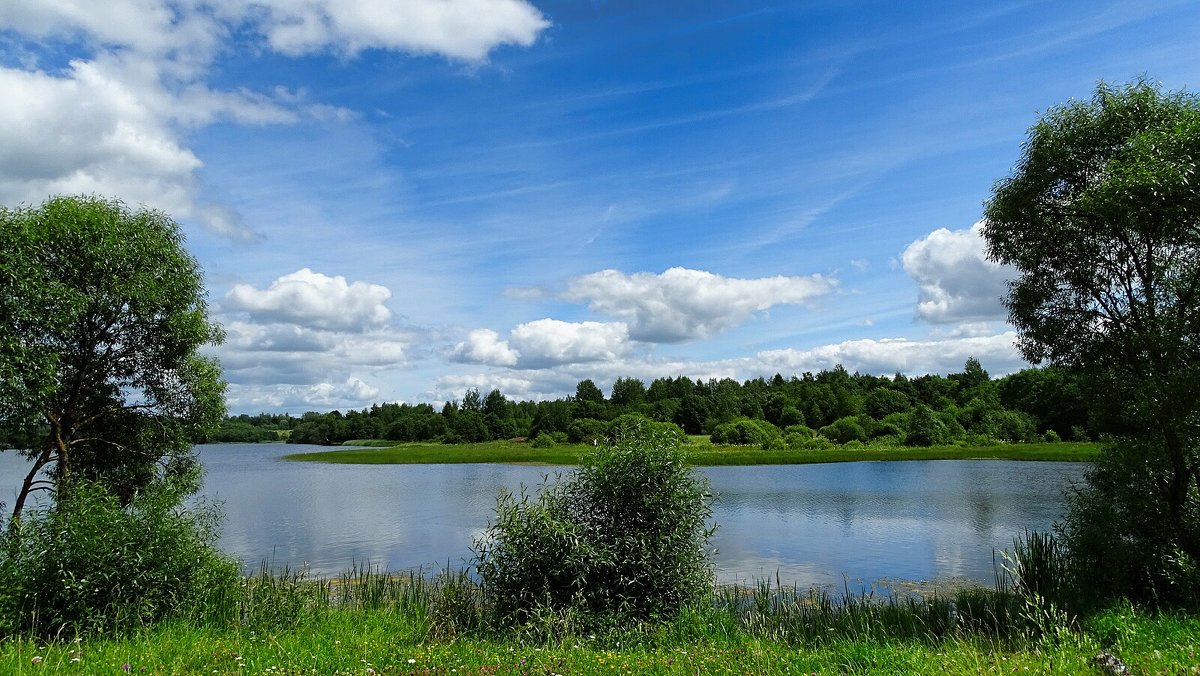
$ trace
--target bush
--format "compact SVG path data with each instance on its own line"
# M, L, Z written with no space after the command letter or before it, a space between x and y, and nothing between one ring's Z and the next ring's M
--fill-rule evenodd
M587 418L573 420L568 429L568 438L571 443L586 443L590 444L602 440L607 436L609 429L609 423L599 420Z
M927 406L921 405L914 408L909 418L905 436L907 446L928 446L946 444L950 439L950 432L942 419Z
M475 544L475 566L481 580L486 602L495 620L508 626L550 622L561 628L597 628L620 622L670 618L687 604L711 592L712 572L707 549L710 536L711 497L706 480L690 470L676 440L661 430L646 426L631 431L585 455L573 476L544 487L536 499L504 493L498 498L495 522Z
M868 438L868 434L856 416L847 416L839 419L829 425L819 429L818 434L839 444L845 444L851 441L865 442Z
M215 547L218 514L211 508L185 510L179 507L185 491L174 483L162 481L135 496L130 506L122 507L118 498L97 484L78 482L50 509L26 512L18 522L12 523L0 553L0 636L30 633L44 637L124 632L175 614L186 614L202 622L234 616L239 582L238 564L224 557Z
M798 450L825 450L836 447L836 444L823 436L817 436L795 432L788 432L784 438L784 442L789 449Z
M757 420L743 417L716 426L710 436L712 444L733 445L748 445L766 447L774 440L782 437L778 428L764 420Z
M550 448L567 443L569 438L566 432L541 432L530 441L530 446L534 448Z
M1068 494L1068 507L1060 532L1073 560L1093 596L1099 599L1127 598L1133 601L1167 606L1200 607L1200 561L1183 550L1179 543L1200 541L1200 507L1193 501L1184 516L1182 529L1178 530L1170 526L1167 492L1169 486L1170 464L1163 444L1154 438L1120 438L1106 444L1088 472L1086 484Z
M609 438L621 438L626 436L635 435L647 430L653 430L680 444L691 443L682 427L672 422L661 422L655 421L643 415L634 413L628 413L617 417L609 424L608 433Z

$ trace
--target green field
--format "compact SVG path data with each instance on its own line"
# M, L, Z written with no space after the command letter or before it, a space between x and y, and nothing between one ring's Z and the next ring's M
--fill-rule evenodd
M984 446L969 446L832 448L824 450L792 450L766 451L753 447L712 445L703 437L694 438L685 448L690 462L697 466L830 463L835 462L971 459L986 459L1052 461L1090 461L1098 454L1100 444L1076 442L1000 444ZM494 441L482 443L454 445L431 443L407 443L384 448L345 449L285 455L286 460L348 464L425 464L488 463L572 465L591 447L583 445L565 445L538 449L525 442Z

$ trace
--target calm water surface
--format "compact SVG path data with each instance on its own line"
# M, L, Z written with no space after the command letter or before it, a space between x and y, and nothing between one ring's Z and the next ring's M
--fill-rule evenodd
M785 582L857 587L884 578L923 579L961 577L991 583L993 549L1011 547L1013 536L1025 529L1047 530L1063 513L1063 491L1083 476L1083 464L998 461L925 461L921 462L870 462L811 465L703 468L718 495L713 517L720 527L715 538L717 574L722 582L779 576ZM264 559L276 565L306 566L315 574L337 574L357 561L395 570L464 565L472 542L489 523L499 489L537 488L545 476L564 469L500 465L332 465L282 462L281 454L313 449L298 445L206 445L199 449L207 473L202 496L223 506L226 516L220 546L255 569ZM0 499L10 503L20 481L22 461L9 452L0 454Z

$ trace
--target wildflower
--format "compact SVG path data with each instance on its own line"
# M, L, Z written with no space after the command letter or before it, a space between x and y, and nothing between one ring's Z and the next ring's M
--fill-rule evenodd
M121 666L122 670L126 672L131 672L132 668L130 663L125 663Z
M417 660L414 658L410 658L407 660L409 664L415 664Z
M31 663L34 665L40 664L43 660L43 656L37 655L31 659Z

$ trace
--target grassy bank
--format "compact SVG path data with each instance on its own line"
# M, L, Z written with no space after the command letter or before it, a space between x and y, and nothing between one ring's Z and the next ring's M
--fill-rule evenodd
M547 639L511 631L506 634L479 630L458 634L449 629L434 597L408 594L323 604L311 585L305 590L276 588L264 601L281 604L290 614L263 618L252 610L232 625L220 626L180 620L142 629L124 637L51 641L12 637L0 642L0 672L11 674L77 673L242 674L802 674L1027 673L1100 674L1090 662L1100 650L1116 654L1135 673L1200 674L1200 618L1176 615L1151 616L1125 607L1108 610L1070 628L1049 626L1047 632L1026 631L1007 636L970 629L934 627L920 608L903 602L817 607L806 615L787 605L759 608L752 602L735 608L719 601L710 608L687 611L671 623L617 631L601 636L586 634Z
M685 447L690 464L701 466L795 464L867 461L986 459L1049 461L1089 461L1098 454L1099 444L1069 442L1004 444L969 446L831 448L823 450L788 450L768 451L753 447L712 445L705 440L695 440ZM547 448L535 448L524 442L494 441L485 443L453 445L430 443L413 443L396 445L386 448L347 449L285 455L286 460L354 464L481 463L510 463L560 465L574 465L591 446L564 445Z

